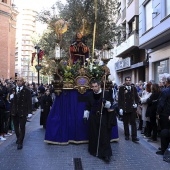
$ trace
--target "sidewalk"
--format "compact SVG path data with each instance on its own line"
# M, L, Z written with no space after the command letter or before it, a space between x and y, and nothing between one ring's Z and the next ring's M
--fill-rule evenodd
M4 141L0 140L0 147L3 143L9 143L14 137L15 139L15 132L11 132L12 135L4 138L6 138L6 141ZM34 116L39 110L38 110L34 112L33 111L32 117L31 117L27 119L28 121L26 124L27 127L28 125L32 120ZM30 116L30 115L29 114L29 116ZM4 144L4 145L5 145L6 144Z
M140 140L139 143L143 145L149 149L153 152L155 153L161 145L160 140L160 139L158 136L157 142L150 142L146 141L148 140L148 138L144 138L144 135L141 135L141 131L139 131L141 130L137 131L137 135ZM118 125L120 130L121 129L123 132L123 122L118 120Z
M45 130L39 125L39 121L40 115L38 110L32 118L31 117L31 122L27 122L26 130L26 134L24 144L22 150L17 150L17 146L15 143L15 135L13 135L0 145L0 166L1 170L38 170L42 170L46 169L51 170L111 170L137 170L170 170L170 165L162 160L162 156L154 154L157 150L159 144L154 144L148 143L139 133L140 143L134 143L130 140L128 141L124 141L123 126L122 122L119 122L119 142L115 142L111 143L113 154L111 161L109 164L106 163L102 160L92 156L88 153L87 149L88 145L86 144L81 144L77 145L71 144L65 146L57 145L51 145L44 143L44 138ZM80 163L82 163L82 167L75 166L75 160L80 160Z

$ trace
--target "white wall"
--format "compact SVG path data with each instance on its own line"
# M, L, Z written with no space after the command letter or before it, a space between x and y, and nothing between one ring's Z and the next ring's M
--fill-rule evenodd
M160 49L156 51L149 54L150 58L149 59L149 80L154 79L154 75L156 74L154 71L154 62L159 61L170 58L170 45L167 46L163 48L163 47ZM169 62L169 66L170 67L170 64ZM170 68L169 67L169 70L170 70ZM170 62L170 60L168 61Z

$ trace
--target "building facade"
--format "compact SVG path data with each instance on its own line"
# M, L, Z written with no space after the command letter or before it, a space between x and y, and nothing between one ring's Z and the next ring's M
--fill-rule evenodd
M18 12L11 2L11 0L0 0L0 36L1 34L0 43L0 49L1 53L0 54L0 77L2 78L8 79L11 77L13 77L14 79L15 73L15 46L16 28L16 18L18 14Z
M139 4L139 14L140 12L139 19L139 47L142 49L146 49L149 62L149 77L150 81L151 79L158 83L163 73L170 73L170 1L168 0L141 0Z
M124 83L124 78L127 76L131 76L133 84L134 83L136 83L140 81L140 80L145 81L149 78L147 78L148 70L148 63L146 59L145 50L143 49L139 49L139 0L120 0L118 9L117 26L121 27L120 35L117 40L117 44L114 49L114 55L120 59L115 63L115 67L118 77L119 81L116 83L120 84Z
M17 36L16 41L15 60L15 72L20 76L24 77L24 79L28 82L37 82L37 74L35 70L32 66L31 68L31 63L32 53L35 52L35 47L34 49L35 44L33 44L32 39L34 32L36 32L36 11L32 9L28 8L22 8L19 10L19 14L17 18Z

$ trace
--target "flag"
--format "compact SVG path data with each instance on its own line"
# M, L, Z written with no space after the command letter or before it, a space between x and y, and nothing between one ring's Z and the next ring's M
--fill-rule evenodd
M35 51L34 53L32 53L31 65L33 66L33 63L36 53Z
M44 55L44 51L40 49L38 56L39 56L39 60L42 60L42 56Z

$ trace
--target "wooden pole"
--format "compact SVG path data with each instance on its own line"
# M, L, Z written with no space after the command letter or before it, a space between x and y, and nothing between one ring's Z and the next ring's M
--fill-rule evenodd
M92 62L93 64L94 53L95 43L96 33L96 29L97 15L97 0L94 0L94 8L95 12L94 10L95 14L94 26L93 33L93 38L92 51Z

